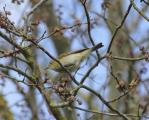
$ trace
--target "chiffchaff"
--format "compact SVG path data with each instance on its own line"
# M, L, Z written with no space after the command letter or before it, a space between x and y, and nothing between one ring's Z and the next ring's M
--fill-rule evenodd
M87 48L71 52L63 53L63 54L59 56L57 60L62 64L64 68L62 68L60 64L58 62L53 60L49 63L48 68L49 69L51 69L57 72L65 72L64 67L67 71L72 72L79 68L82 61L86 59L92 52L102 47L103 47L102 43L100 43L91 48Z

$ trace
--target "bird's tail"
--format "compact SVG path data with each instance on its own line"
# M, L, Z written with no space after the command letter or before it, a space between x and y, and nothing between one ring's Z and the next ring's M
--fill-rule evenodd
M96 45L92 48L92 51L94 51L104 46L102 43L100 43Z

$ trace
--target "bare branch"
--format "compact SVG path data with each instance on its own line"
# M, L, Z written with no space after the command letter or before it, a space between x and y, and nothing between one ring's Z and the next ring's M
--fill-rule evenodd
M126 19L129 14L130 11L132 7L132 5L131 3L128 7L127 11L122 20L120 24L116 29L117 30L115 30L110 42L109 46L107 50L107 53L109 53L111 49L112 45L113 42L119 30L120 30L124 23Z

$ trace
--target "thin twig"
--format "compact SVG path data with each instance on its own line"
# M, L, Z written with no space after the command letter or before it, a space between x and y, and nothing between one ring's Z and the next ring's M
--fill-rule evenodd
M145 1L147 0L142 0L142 2L143 2L147 5L149 6L149 2Z
M22 71L20 69L16 68L6 65L0 64L0 67L3 68L9 69L13 70L26 77L30 80L33 81L35 81L35 78L31 76L28 75Z
M125 57L113 56L109 55L111 56L107 56L107 58L109 58L117 60L132 61L138 61L146 59L145 58L145 56L143 56L135 58L129 58Z
M121 95L118 97L112 100L108 101L108 103L110 103L115 102L119 100L123 97L127 95L130 91L126 91L128 92L125 92Z
M82 84L82 88L83 88L89 91L98 97L110 110L116 113L121 117L125 119L123 120L129 120L129 118L125 115L114 108L104 99L101 95L92 89L87 86L83 85Z
M32 13L33 15L34 10L35 12L36 10L37 9L43 4L49 0L40 0L30 11L27 15L28 18Z
M139 9L134 2L134 0L130 0L131 4L132 4L134 9L147 21L149 22L149 17L148 17L142 13L143 12L139 10Z
M99 114L103 115L112 116L118 116L118 114L115 114L107 112L100 112L95 110L91 110L79 107L75 106L70 106L73 108L86 112ZM138 116L133 114L126 114L127 116L132 117L138 118L139 117L143 117L149 119L149 116L142 115Z
M130 4L125 15L124 16L120 24L115 30L109 45L107 51L107 53L109 53L111 49L113 42L119 30L120 30L124 23L132 7L132 3L130 3Z
M89 69L81 80L80 84L83 84L86 79L95 68L96 67L98 66L99 62L105 58L105 56L102 57L96 61L96 63Z
M80 0L84 8L87 20L87 24L88 28L87 26L88 30L87 28L89 38L93 46L95 46L95 44L91 34L91 26L89 14L87 10L86 3L86 1L83 2ZM100 56L97 49L96 52L98 59L100 59Z
M23 55L27 56L25 55L29 55L27 51L23 50L20 46L13 41L8 38L10 37L8 37L3 33L0 31L0 37L1 37L5 40L11 44L15 47L19 49L23 54Z

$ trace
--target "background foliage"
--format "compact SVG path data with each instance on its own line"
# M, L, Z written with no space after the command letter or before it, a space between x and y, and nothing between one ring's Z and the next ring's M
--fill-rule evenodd
M0 119L5 120L55 120L107 120L111 119L120 120L145 120L149 119L149 75L148 68L149 54L148 50L149 44L149 0L63 0L30 0L26 1L22 0L8 0L10 1L1 0L0 9ZM105 46L98 51L92 54L87 60L82 63L81 67L76 73L61 75L51 70L45 69L50 61L55 59L58 55L67 51L71 51L81 49L87 47L91 47L100 42ZM69 79L72 82L65 82Z

